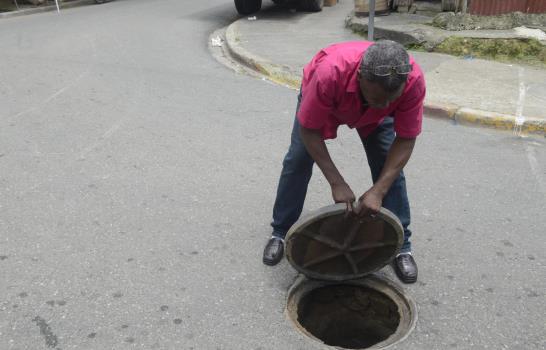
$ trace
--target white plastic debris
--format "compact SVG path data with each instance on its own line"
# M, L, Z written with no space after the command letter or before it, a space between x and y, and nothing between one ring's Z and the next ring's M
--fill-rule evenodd
M253 17L248 17L248 20L251 21L256 21L257 19L257 17L255 16L251 16Z
M211 45L214 47L221 47L223 45L223 41L221 37L219 36L218 36L211 39Z
M514 28L516 35L529 38L533 38L539 40L546 40L546 33L540 29L536 29L528 28L524 26L520 27L518 27Z

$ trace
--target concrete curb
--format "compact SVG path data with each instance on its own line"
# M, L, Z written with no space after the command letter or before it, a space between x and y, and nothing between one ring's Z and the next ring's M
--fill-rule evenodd
M12 11L8 12L0 13L0 19L7 18L17 17L27 15L52 11L57 11L56 5L50 5L48 6L39 7ZM74 1L63 3L59 5L61 10L64 9L93 4L95 4L95 0L78 0Z
M395 41L400 43L405 46L412 45L424 45L425 49L431 50L442 42L445 38L441 36L434 36L433 29L431 28L414 28L410 26L403 31L398 31L384 28L377 22L374 28L376 37ZM367 23L359 23L364 19L360 19L352 14L345 18L345 27L358 34L363 35L367 34L368 27Z
M450 32L422 23L410 23L394 29L388 25L383 26L380 21L375 24L375 32L377 37L396 41L404 45L421 45L428 51L433 51L436 47L449 38L454 37L481 39L506 39L525 40L529 38L520 34L504 32L492 34L490 30L480 34L479 31L454 31ZM359 17L355 15L353 10L345 19L345 27L360 35L367 33L368 28L367 17ZM538 40L544 45L546 45L546 41Z
M522 118L518 121L517 117L496 112L485 111L466 107L462 107L445 103L439 103L427 102L424 106L424 110L427 115L434 118L449 120L457 124L485 127L508 131L513 130L517 130L525 133L542 135L546 136L546 120L535 118Z
M264 75L269 79L275 82L297 89L301 86L301 75L296 72L291 68L287 66L283 66L272 63L263 58L253 54L242 47L239 43L240 39L237 22L230 24L226 30L226 48L232 57L244 65Z
M424 109L426 115L434 118L446 120L459 124L492 128L500 130L517 130L525 133L542 135L546 137L546 120L535 118L522 118L519 120L514 116L495 112L485 111L475 109L446 103L425 102ZM298 89L301 84L301 72L296 72L292 68L275 64L248 51L240 45L240 39L237 21L229 25L226 31L226 47L231 56L242 64L255 71L262 74L270 80L292 88Z

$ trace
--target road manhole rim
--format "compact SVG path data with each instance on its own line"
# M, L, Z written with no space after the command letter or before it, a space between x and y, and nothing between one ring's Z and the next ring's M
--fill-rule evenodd
M378 292L386 296L398 306L400 320L396 331L386 339L369 347L361 349L370 350L388 349L393 346L402 342L412 333L416 326L418 317L417 306L414 300L399 286L388 278L384 276L376 274L371 274L363 278L345 281L331 281L310 279L300 274L287 293L287 301L285 309L285 315L299 332L319 345L327 349L348 349L343 347L328 345L311 333L302 325L298 322L298 308L300 300L313 291L319 288L336 285L357 286L368 288ZM353 350L361 350L359 349L350 349Z

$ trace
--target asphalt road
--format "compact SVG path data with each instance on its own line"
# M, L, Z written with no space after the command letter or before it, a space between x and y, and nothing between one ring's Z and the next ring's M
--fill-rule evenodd
M228 69L213 58L206 46L210 33L237 18L232 1L120 0L102 5L0 20L0 349L319 349L318 345L296 332L283 313L286 293L297 273L285 262L274 268L261 265L261 251L270 231L268 224L281 162L288 143L296 97L296 92ZM414 247L420 270L420 282L405 289L419 305L418 327L398 349L541 349L545 348L546 150L545 139L517 137L513 134L453 125L426 118L423 133L406 172L413 213ZM363 151L355 133L345 129L330 146L334 158L357 194L371 185ZM329 188L316 170L305 209L312 210L331 203Z

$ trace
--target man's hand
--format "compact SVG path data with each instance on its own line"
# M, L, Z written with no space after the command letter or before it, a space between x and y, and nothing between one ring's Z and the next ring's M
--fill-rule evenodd
M355 200L355 196L353 192L347 183L343 182L338 184L334 184L331 186L332 190L332 195L335 203L347 203L347 210L352 212L352 204Z
M383 199L389 190L394 181L400 176L400 173L409 160L415 144L415 138L406 138L396 137L391 146L386 158L384 166L378 179L371 188L360 197L358 205L354 212L361 217L376 214L380 211Z
M368 215L372 215L376 214L380 211L382 204L383 196L372 187L371 189L366 192L359 198L359 202L355 210L355 214L361 217Z

